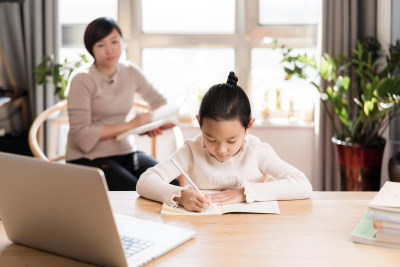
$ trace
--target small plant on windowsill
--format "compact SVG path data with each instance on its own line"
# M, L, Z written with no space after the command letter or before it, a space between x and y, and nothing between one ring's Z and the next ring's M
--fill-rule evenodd
M33 70L36 75L36 82L40 85L49 83L53 84L55 89L54 94L58 96L60 100L66 99L65 91L67 84L68 79L73 70L90 61L85 54L81 54L79 59L75 61L70 61L66 58L63 63L58 63L54 61L54 56L45 56L42 61Z
M382 157L385 141L383 135L393 118L400 115L399 110L395 107L399 106L400 94L400 79L399 75L400 65L400 42L389 46L389 54L383 56L380 43L374 38L369 37L358 41L352 55L348 57L342 55L334 56L325 53L319 65L316 59L307 55L296 55L293 50L287 48L284 44L280 48L283 56L284 68L287 80L294 76L307 80L318 90L325 111L335 133L332 141L337 145L339 160L341 164L342 190L380 190L380 176ZM367 153L373 146L380 149L369 155ZM368 173L372 176L365 179L360 177ZM346 156L347 151L355 154ZM371 158L376 158L376 162L372 162ZM360 164L359 168L354 166Z

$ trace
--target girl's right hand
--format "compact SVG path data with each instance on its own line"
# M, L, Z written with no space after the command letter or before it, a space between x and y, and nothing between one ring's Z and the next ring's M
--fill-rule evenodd
M202 212L206 210L210 207L211 203L211 201L207 194L205 198L201 195L201 194L196 191L195 191L190 188L186 189L181 191L181 197L176 197L174 200L176 201L186 209L186 210L191 211Z

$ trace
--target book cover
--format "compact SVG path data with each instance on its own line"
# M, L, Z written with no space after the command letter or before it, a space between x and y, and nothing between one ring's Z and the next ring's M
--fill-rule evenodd
M180 99L175 103L169 103L162 106L152 111L153 115L152 122L146 124L124 132L117 136L115 139L120 140L132 134L136 134L141 135L146 133L149 131L159 128L162 130L165 130L174 127L178 121L179 110L183 103L185 99Z
M400 246L400 235L393 234L377 231L375 235L375 239L377 242L381 242L397 244Z
M165 203L163 205L161 210L161 214L166 215L221 215L227 213L235 213L233 212L242 213L267 213L280 214L279 207L277 201L267 201L265 202L241 203L229 204L220 206L216 203L213 203L210 208L201 213L197 212L192 212L187 210L183 207L179 206L176 208L169 206Z
M395 235L399 235L400 237L400 229L389 228L387 227L375 226L375 222L374 224L374 228L375 228L377 232L381 232Z
M356 227L351 234L351 240L356 243L386 247L400 249L400 244L396 244L376 241L375 236L377 231L374 228L374 222L372 219L368 218L367 213L360 221Z
M371 208L388 211L396 212L400 212L400 183L388 181L386 181L384 185L377 194L370 202L368 205L370 209Z
M400 224L396 223L387 222L385 221L375 220L374 223L374 227L380 227L384 228L395 229L400 230Z
M373 220L379 221L383 221L387 222L396 223L400 224L400 214L392 212L382 211L373 209L369 209L369 210L367 213L369 218Z

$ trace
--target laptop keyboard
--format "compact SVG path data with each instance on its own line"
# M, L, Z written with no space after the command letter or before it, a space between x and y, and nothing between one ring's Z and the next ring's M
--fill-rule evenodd
M126 236L121 236L121 240L123 248L125 252L126 257L128 257L132 256L149 247L154 244L153 242L139 239Z

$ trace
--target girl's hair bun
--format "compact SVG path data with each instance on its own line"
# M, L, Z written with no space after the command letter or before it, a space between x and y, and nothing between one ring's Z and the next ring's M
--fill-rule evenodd
M228 84L235 86L237 85L238 79L235 75L235 74L232 70L229 74L227 81L227 85Z

